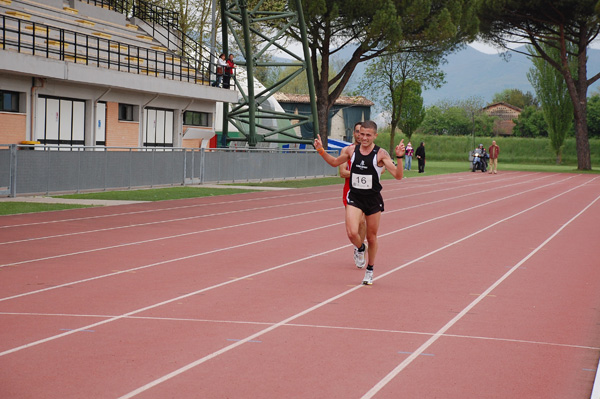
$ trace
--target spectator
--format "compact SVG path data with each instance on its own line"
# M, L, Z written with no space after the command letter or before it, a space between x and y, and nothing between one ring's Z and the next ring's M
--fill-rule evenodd
M405 160L404 165L404 169L410 171L411 169L412 159L414 152L414 150L411 144L411 142L409 142L406 148Z
M497 167L499 152L500 151L499 147L496 143L496 141L493 141L491 146L489 148L489 152L488 150L490 161L490 167L489 171L490 175L492 173L496 174L497 172Z
M225 69L227 66L226 57L224 53L221 53L221 54L217 60L216 73L216 78L215 82L213 82L212 86L215 87L220 87L223 77Z
M226 60L227 65L225 69L225 73L223 83L223 88L229 89L230 87L230 81L231 77L234 72L235 65L233 60L234 58L233 54L229 54L229 58Z
M415 152L415 155L418 161L418 173L424 173L425 161L426 156L425 153L425 143L421 141L420 145Z

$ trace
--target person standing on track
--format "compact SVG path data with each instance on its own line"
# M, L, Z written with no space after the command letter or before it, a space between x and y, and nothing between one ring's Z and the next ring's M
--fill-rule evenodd
M499 147L496 143L496 141L492 141L492 145L489 148L488 155L489 153L490 162L490 166L489 173L492 174L492 173L496 174L497 172L498 159L499 151L500 151Z
M377 136L377 124L372 121L364 121L360 128L360 145L349 146L342 149L340 156L335 157L325 152L319 135L314 141L313 145L317 151L330 166L337 167L351 160L350 179L350 188L347 199L346 214L346 229L349 240L356 247L364 250L364 243L360 240L359 227L362 216L366 221L366 234L368 246L368 264L362 284L372 285L374 265L378 248L378 241L377 236L381 214L384 210L384 204L381 192L380 176L385 166L398 181L403 178L403 167L402 162L405 152L403 139L395 149L396 156L399 160L398 167L392 160L387 151L375 145L374 141Z
M366 263L365 253L366 247L364 243L366 236L366 219L363 217L359 225L359 232L360 240L363 245L360 247L355 247L353 256L355 264L358 268L363 268ZM347 163L339 166L339 173L340 177L345 179L345 182L343 192L343 203L345 208L347 205L347 198L350 187L350 176L351 162L350 159ZM363 122L358 122L354 125L353 134L354 142L352 146L360 145L360 128Z

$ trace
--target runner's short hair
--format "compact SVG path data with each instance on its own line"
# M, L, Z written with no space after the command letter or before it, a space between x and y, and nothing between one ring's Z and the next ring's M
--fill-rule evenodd
M370 120L366 121L364 121L361 126L365 128L375 130L373 131L377 132L377 124L374 122Z

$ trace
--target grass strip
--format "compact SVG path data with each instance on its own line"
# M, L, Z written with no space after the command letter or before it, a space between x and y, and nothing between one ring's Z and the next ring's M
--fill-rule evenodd
M202 197L234 194L247 192L256 190L228 188L207 188L187 186L183 187L174 187L154 189L132 190L109 191L79 194L74 194L55 196L53 198L82 199L114 200L135 201L157 201L181 199Z
M0 202L0 215L20 214L62 210L78 208L84 208L91 207L91 205L62 204L50 203L19 202L12 202Z

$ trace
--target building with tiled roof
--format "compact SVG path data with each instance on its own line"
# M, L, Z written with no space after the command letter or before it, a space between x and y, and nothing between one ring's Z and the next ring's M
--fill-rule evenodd
M352 134L354 123L371 119L370 118L371 107L375 104L362 96L340 96L331 108L329 115L328 126L329 137L333 139L342 140L352 142L353 140ZM298 114L306 114L310 113L310 99L308 95L304 94L295 94L278 92L273 96L286 112L292 112ZM313 125L303 125L302 128L296 128L298 134L301 134L303 138L312 138Z
M522 111L520 108L504 102L498 102L484 107L483 110L487 115L496 117L497 119L494 124L494 134L507 136L512 135L515 124L514 120L517 119Z

